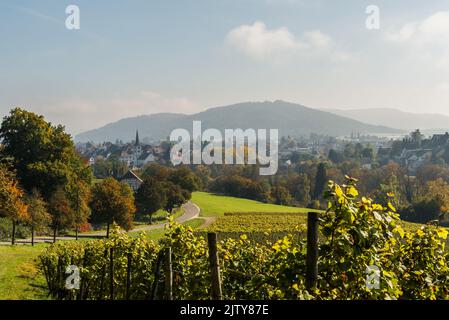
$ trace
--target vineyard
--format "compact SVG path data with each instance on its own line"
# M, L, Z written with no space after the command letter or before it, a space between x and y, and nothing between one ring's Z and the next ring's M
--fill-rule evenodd
M203 235L207 232L213 232L218 233L220 239L233 238L237 239L244 235L248 238L262 243L267 240L278 240L294 232L294 235L303 235L305 231L305 226L307 222L307 214L300 212L293 212L289 213L281 212L277 213L273 212L233 212L231 213L225 213L223 217L219 217L212 225L198 233Z
M415 230L402 228L394 207L390 203L384 207L358 195L353 178L345 185L330 183L326 196L329 202L328 210L319 214L318 273L312 284L308 283L308 242L302 237L298 237L301 227L278 240L255 241L247 237L244 229L238 238L224 238L215 245L189 227L171 223L162 239L157 243L142 237L134 238L115 230L111 238L100 241L60 243L50 247L40 256L40 267L46 278L50 295L57 299L207 299L215 298L238 299L449 299L449 256L445 249L448 230L428 225ZM223 217L223 222L217 225L224 231L229 226L245 219L256 220L282 230L283 219L276 225L271 219L289 216L288 225L295 219L303 226L306 218L301 214L282 215L272 215L231 214ZM69 290L65 288L67 276L66 270L72 264L79 269L79 290ZM372 265L378 270L379 284L374 287L367 285L367 269Z

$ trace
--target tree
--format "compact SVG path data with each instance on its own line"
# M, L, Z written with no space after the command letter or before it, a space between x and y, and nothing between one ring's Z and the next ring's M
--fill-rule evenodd
M327 181L327 177L326 170L324 163L319 163L318 167L317 168L317 172L315 178L315 182L313 194L313 199L321 199L323 195L324 189L326 185Z
M372 148L370 147L365 147L361 152L362 157L366 158L373 159L374 155L374 152Z
M163 181L167 180L171 173L173 169L157 164L151 163L144 167L143 171L141 176L142 176L144 180L148 177L151 177L158 180L159 181Z
M287 188L286 189L283 185L277 184L272 188L271 193L274 203L280 205L287 205L291 204L292 198L290 193Z
M56 237L59 231L63 228L68 227L73 225L73 218L74 216L72 207L69 199L65 190L59 185L56 190L50 198L48 205L49 212L52 218L51 226L53 230L53 242L56 243Z
M171 182L164 182L164 192L166 196L166 201L164 206L164 210L165 210L170 214L172 214L174 208L179 207L186 202L191 198L191 194L187 189L183 189L178 185Z
M343 161L343 155L335 150L330 148L328 156L329 160L330 160L334 163L339 163Z
M109 237L110 224L116 223L125 230L130 230L132 227L133 217L136 210L134 203L134 197L132 189L129 185L119 182L113 178L107 178L93 187L91 204L90 204L92 212L91 218L94 222L107 224L107 237Z
M122 176L127 172L128 168L124 162L120 161L117 155L112 155L106 160L102 159L98 159L93 166L93 171L96 178L102 178L113 177L117 179Z
M90 185L92 174L90 169L77 154L71 136L64 132L64 127L60 125L54 126L50 123L45 121L44 117L19 108L11 109L9 116L4 117L0 129L0 139L3 145L0 158L9 159L17 174L17 178L25 190L30 194L36 187L47 202L58 186L66 185L72 181L83 180Z
M29 218L29 214L27 205L23 202L24 193L18 185L18 183L13 172L7 170L4 166L0 166L0 215L10 218L12 222L12 233L11 242L13 246L15 243L15 236L16 226L18 222L26 222Z
M39 193L35 188L31 194L27 195L25 199L28 206L29 217L29 221L28 223L31 229L31 243L34 247L34 238L35 232L40 232L45 231L51 222L52 218L50 214L47 209L47 205Z
M198 189L198 180L199 180L195 175L188 167L184 166L183 166L178 169L172 171L168 178L168 181L170 181L178 185L183 189L190 191L188 192L192 192Z
M82 180L74 181L68 187L69 191L68 194L73 210L73 217L71 220L73 223L73 227L75 228L76 240L78 240L79 227L83 224L87 223L90 215L89 200L90 202L91 193L90 186Z
M443 214L449 212L449 185L443 179L439 178L428 182L423 193L415 199L413 203L409 207L405 208L401 214L402 218L413 222L426 223L433 220L437 220Z
M291 194L293 196L297 203L303 206L307 206L311 203L310 181L307 174L302 173L294 176L288 181L288 187Z
M150 177L147 177L140 186L136 194L136 202L139 212L150 215L150 225L152 222L152 217L154 213L165 206L166 202L166 196L164 188L162 183L155 179Z
M429 198L437 198L441 204L440 211L446 213L444 212L449 212L449 184L441 178L439 178L433 181L429 181L427 184L427 188L426 197Z

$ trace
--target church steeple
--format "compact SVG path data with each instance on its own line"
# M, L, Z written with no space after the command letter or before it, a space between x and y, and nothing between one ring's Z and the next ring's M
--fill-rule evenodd
M136 133L135 146L139 146L140 144L138 130L136 130Z

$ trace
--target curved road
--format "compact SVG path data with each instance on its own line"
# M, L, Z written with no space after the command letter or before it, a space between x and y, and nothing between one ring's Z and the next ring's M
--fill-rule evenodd
M179 217L174 220L180 224L199 217L200 212L200 208L195 204L190 201L183 205L184 213ZM140 226L136 228L129 231L130 232L148 231L163 228L169 223L167 222L163 223L151 225ZM102 232L83 234L79 234L79 238L96 238L94 237L102 238L106 236L106 231L100 231ZM53 237L44 236L46 237L35 237L35 243L53 242ZM17 239L15 244L31 244L31 239ZM76 238L72 236L66 236L62 237L57 237L56 240L73 240ZM10 245L12 242L0 242L0 245Z

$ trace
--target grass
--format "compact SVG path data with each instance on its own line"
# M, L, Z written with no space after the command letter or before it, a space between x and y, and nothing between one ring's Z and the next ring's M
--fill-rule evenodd
M165 223L168 215L167 211L161 209L154 213L152 219L153 223L151 224L154 225ZM149 216L145 216L140 218L139 220L134 220L134 228L137 228L149 225ZM106 232L106 227L104 226L98 229L87 231L79 233L79 235L86 236L90 234L95 234L101 232ZM172 214L173 218L175 219L183 215L185 209L181 208L176 208ZM75 231L70 231L66 234L69 236L75 236ZM88 239L94 239L93 237Z
M36 244L35 246L25 245L20 245L12 246L8 245L0 246L0 300L37 300L48 299L47 294L46 282L44 277L39 271L37 265L37 259L39 255L49 244ZM162 237L166 231L164 227L145 232L147 239L156 241ZM195 218L182 224L189 226L195 229L204 224L204 219L200 218ZM129 234L136 237L140 232L134 232ZM88 239L79 239L82 241Z
M293 207L271 204L262 203L257 201L239 198L218 195L202 192L193 192L191 201L196 204L201 208L200 216L209 217L218 217L222 216L227 212L301 212L305 213L313 210L305 208Z
M164 210L160 209L153 214L152 219L153 224L165 223L168 215L168 212ZM148 225L149 223L149 215L146 215L140 219L135 221L135 225L137 226L144 225ZM176 208L172 214L173 218L175 219L181 216L184 212L184 211L182 207L180 208Z
M165 228L157 228L159 229L154 229L149 231L133 232L129 233L130 235L131 236L136 237L143 233L148 240L152 240L154 241L158 240L164 236L165 232ZM189 226L195 229L199 228L200 226L204 224L205 220L201 218L196 218L191 220L190 220L183 223L184 226Z
M46 283L43 275L38 272L37 263L37 257L47 245L43 244L38 244L33 247L28 245L4 246L0 246L0 300L19 300L42 299L47 299Z

